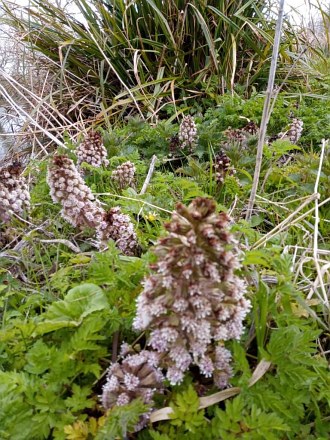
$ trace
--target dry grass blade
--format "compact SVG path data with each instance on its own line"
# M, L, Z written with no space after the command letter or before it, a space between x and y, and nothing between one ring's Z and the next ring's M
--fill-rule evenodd
M235 396L239 394L241 390L239 387L233 387L213 394L209 396L203 397L200 398L200 402L199 409L207 408L215 404ZM254 371L252 376L249 382L249 387L253 386L257 382L260 380L269 369L272 363L263 359L259 363ZM173 411L171 407L166 407L159 410L153 412L150 417L150 422L153 423L160 421L169 420Z
M266 234L253 244L252 249L256 249L260 247L265 244L268 240L284 230L292 225L292 221L295 216L310 203L317 199L319 196L319 194L312 194L293 212L284 220L269 232ZM300 221L300 219L308 215L312 211L307 211L307 213L304 213L302 217L298 217ZM297 220L295 218L295 223Z
M319 284L322 293L323 299L323 303L329 311L329 300L328 295L325 288L323 280L323 274L320 265L318 257L318 235L320 218L319 215L319 197L315 199L315 223L314 230L313 251L314 261L317 273L317 281L319 282L314 284ZM322 146L321 151L318 171L317 175L314 189L314 193L317 194L318 192L319 182L323 163L325 150L328 145L328 141L322 140Z
M51 240L39 239L37 240L41 243L57 244L61 244L67 247L73 251L75 253L80 253L82 252L80 248L68 240L66 239L55 239Z
M59 95L54 95L55 103L71 99L75 105L86 93L86 87L101 98L103 109L107 109L115 104L121 110L110 115L117 118L128 110L137 113L144 117L150 113L155 114L161 100L168 102L175 101L184 90L184 98L205 97L222 93L227 86L233 92L237 85L246 85L245 95L249 95L253 87L263 87L266 74L268 70L271 46L274 39L273 15L272 6L264 0L220 2L216 0L188 2L144 0L128 3L122 0L107 2L76 0L70 2L80 13L76 17L69 8L61 8L60 2L35 0L24 7L4 0L0 0L6 23L19 33L21 40L43 55L42 60L52 61L61 71ZM280 53L279 62L284 73L288 71L287 65L292 65L294 58L292 48L294 44L299 44L299 38L288 23L282 34L288 49ZM131 98L119 103L115 96L123 90ZM67 79L78 79L75 88L78 96L69 93L71 86ZM164 87L154 84L155 79L164 81ZM94 116L102 109L95 109ZM247 65L249 74L246 80Z

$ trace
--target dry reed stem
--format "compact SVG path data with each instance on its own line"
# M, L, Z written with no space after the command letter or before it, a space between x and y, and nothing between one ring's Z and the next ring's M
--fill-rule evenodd
M318 276L315 282L316 283L317 279L322 292L324 305L329 309L329 300L323 281L323 277L317 254L318 252L318 230L320 220L319 217L319 197L315 199L315 216L313 248L313 252L314 262L317 272ZM325 149L329 142L324 139L322 141L322 146L321 151L318 171L315 183L314 192L316 194L318 193L318 189L321 172L324 158ZM316 293L316 287L315 290Z
M157 159L157 155L153 155L151 161L149 169L144 183L140 192L140 195L146 194L145 193L149 184L154 171L155 164Z
M284 13L284 0L280 0L279 5L279 9L275 33L272 56L267 88L265 100L264 104L257 149L256 162L255 169L249 202L248 205L246 215L246 220L249 221L251 217L259 182L263 153L263 146L264 146L267 128L270 116L271 100L273 93L278 56L280 43L282 26Z
M296 215L299 212L304 208L311 202L315 200L315 199L319 197L319 194L315 193L310 196L293 212L284 220L269 232L261 238L255 242L252 246L252 249L256 249L265 244L268 240L292 225L293 224L291 221ZM304 212L303 217L304 217L308 214Z
M30 123L37 127L54 142L59 146L66 149L68 148L60 141L51 133L46 129L44 128L36 121L20 106L14 100L7 92L5 88L0 84L0 89L3 95L3 96L20 117L24 115ZM43 152L47 155L48 155L48 153L46 149L42 145Z
M130 197L122 196L117 194L111 193L96 193L93 195L98 196L108 196L115 197L136 202L141 203L144 205L146 205L156 209L167 213L172 215L173 212L166 209L150 203L144 200L134 198Z
M11 86L26 102L30 104L31 108L35 108L35 104L28 100L27 96L30 96L31 100L32 98L40 105L44 106L43 109L45 111L51 116L53 117L51 110L55 112L60 118L68 124L70 123L69 119L68 119L55 107L50 104L46 101L47 95L46 98L42 98L36 94L19 82L12 77L12 76L0 69L0 73ZM42 91L43 91L46 84L47 77L46 76ZM56 127L52 124L54 130ZM48 119L47 122L52 123ZM44 114L41 115L45 118ZM37 112L39 111L37 106ZM20 90L22 88L23 92Z
M37 239L38 242L42 243L59 244L63 244L74 252L76 253L80 253L82 252L80 248L68 240L66 239L57 239L49 240L41 239Z

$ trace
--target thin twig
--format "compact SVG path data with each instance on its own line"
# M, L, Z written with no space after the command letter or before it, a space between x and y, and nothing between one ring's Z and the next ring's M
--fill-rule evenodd
M269 111L269 115L271 115L273 111L275 106L276 100L279 94L293 70L297 65L303 55L306 53L307 49L308 48L304 48L290 68L287 73L285 77L280 85L276 90L274 94L273 100L270 107Z
M64 239L55 239L51 240L39 239L37 240L41 243L59 244L63 244L74 252L76 253L80 253L82 252L80 248L68 240Z

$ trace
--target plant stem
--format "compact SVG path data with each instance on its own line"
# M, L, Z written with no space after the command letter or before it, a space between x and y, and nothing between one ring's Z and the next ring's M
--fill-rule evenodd
M113 335L112 348L112 353L111 360L114 364L117 360L118 352L119 334L119 330L115 331Z
M157 156L153 154L152 158L147 176L144 183L142 188L140 192L140 195L143 195L146 191L149 184L154 171L155 164L157 159Z
M280 0L278 17L276 27L274 41L271 64L268 81L268 83L264 105L257 150L256 163L252 187L246 215L246 221L250 220L257 192L260 175L261 166L263 154L263 148L268 124L270 116L270 108L274 85L280 42L284 10L284 0Z

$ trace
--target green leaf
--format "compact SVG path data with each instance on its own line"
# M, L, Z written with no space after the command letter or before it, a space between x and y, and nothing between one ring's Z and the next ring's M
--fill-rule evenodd
M107 299L101 288L93 284L83 284L70 290L63 300L56 302L51 305L46 313L42 315L34 334L34 335L43 334L65 327L72 327L79 326L86 317L97 311L101 311L109 307Z
M262 250L248 250L250 251L246 251L243 262L244 265L260 265L265 267L269 267L270 266L270 262L269 258L270 258L269 252Z
M65 401L65 405L73 412L77 412L84 409L93 407L95 403L92 399L88 399L88 397L91 393L91 389L88 387L81 387L76 384L72 384L72 396L67 398Z
M136 399L127 405L115 407L108 412L106 421L103 427L99 431L94 440L114 440L126 438L128 433L135 431L135 427L139 420L141 415L145 413L149 410L148 406L143 404L140 399Z

